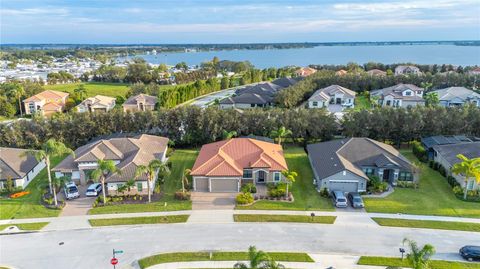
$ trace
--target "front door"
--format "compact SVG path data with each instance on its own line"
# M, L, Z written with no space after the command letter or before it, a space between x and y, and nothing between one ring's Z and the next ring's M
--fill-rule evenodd
M262 170L258 171L257 183L264 183L266 179L266 172L264 171L260 171Z
M385 169L383 173L383 180L384 182L388 182L390 178L390 169Z
M336 104L341 104L341 98L336 98Z

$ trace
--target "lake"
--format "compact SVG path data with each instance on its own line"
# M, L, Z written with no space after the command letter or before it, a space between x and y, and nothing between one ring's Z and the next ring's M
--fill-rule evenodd
M136 57L142 57L148 62L154 64L165 63L172 65L183 61L190 65L197 65L203 62L211 60L215 55L221 60L243 61L248 60L258 68L277 67L281 67L290 65L305 66L312 64L346 64L350 62L355 62L361 64L369 62L378 62L386 64L410 62L420 64L435 64L470 65L480 65L480 46L431 45L401 45L379 46L318 46L313 48L291 49L253 50L241 50L194 52L164 53L153 55L139 55ZM119 58L120 61L126 58Z

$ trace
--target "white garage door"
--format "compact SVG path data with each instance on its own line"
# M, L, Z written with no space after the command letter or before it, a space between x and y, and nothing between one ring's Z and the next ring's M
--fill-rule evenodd
M329 187L330 191L334 191L351 192L357 192L358 190L358 182L346 181L330 181Z
M211 182L211 192L238 192L238 179L229 179L225 178L213 179L212 177Z

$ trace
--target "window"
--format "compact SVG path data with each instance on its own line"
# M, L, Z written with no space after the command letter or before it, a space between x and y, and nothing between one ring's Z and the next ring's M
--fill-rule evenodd
M117 190L121 188L122 188L123 184L116 184L117 188Z
M137 184L137 191L139 192L143 191L143 184L144 183L140 182L138 183Z
M318 106L318 102L314 101L313 104L314 107L317 107Z
M367 176L369 176L374 175L375 171L375 169L373 168L365 168L364 171Z
M244 169L243 172L243 178L251 179L253 175L252 172L252 170L250 169Z
M403 181L412 181L413 179L412 174L409 172L400 172L398 180Z
M406 91L405 94L407 96L411 96L412 92L411 94L411 91Z
M282 174L279 172L274 172L273 177L274 177L274 181L276 182L280 181L281 177L280 175Z
M469 180L467 186L467 190L473 190L474 186L474 180Z
M422 91L417 91L417 94L420 95L422 94Z

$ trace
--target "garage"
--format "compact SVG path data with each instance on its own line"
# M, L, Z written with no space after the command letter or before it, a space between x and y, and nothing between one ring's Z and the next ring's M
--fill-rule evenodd
M332 191L355 192L359 191L358 190L358 181L353 181L331 180L329 183L329 190Z
M238 179L220 178L213 179L212 177L211 182L211 192L238 192Z
M208 178L195 178L195 191L206 192L210 191L209 190L208 185Z

